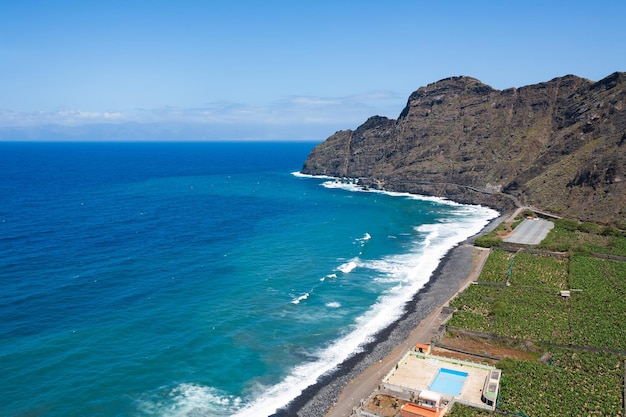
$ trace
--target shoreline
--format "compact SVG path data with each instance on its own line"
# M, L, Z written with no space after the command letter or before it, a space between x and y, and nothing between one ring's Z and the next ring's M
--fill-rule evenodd
M456 245L443 257L430 279L421 290L417 292L409 302L404 305L401 317L374 336L374 340L363 347L362 351L350 357L338 366L334 371L319 378L316 383L308 387L285 407L276 411L271 417L286 417L290 416L309 417L336 417L349 416L356 405L375 391L385 375L416 342L427 343L435 336L444 317L441 313L441 308L445 306L451 298L461 291L472 281L476 280L486 256L479 255L489 251L471 245L474 238L491 230L509 216L502 214L490 222L479 234Z

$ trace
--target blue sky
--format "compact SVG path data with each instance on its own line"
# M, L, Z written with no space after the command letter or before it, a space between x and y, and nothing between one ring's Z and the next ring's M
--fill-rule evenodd
M43 138L47 132L76 138L147 139L151 137L193 140L232 139L297 139L322 140L339 129L355 128L373 114L397 118L411 92L420 87L453 75L469 75L498 89L534 84L570 73L596 81L616 71L626 71L626 1L409 1L344 1L243 1L57 1L0 0L0 141L29 131L32 138Z

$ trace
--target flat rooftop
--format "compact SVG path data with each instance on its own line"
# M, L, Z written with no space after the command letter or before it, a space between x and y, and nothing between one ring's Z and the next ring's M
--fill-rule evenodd
M493 409L482 402L481 395L486 380L495 367L445 358L431 355L426 355L414 352L409 352L386 377L383 381L383 385L392 391L417 392L430 389L431 385L438 376L440 369L446 369L459 372L468 373L463 383L459 394L454 396L455 400L471 406L482 408ZM451 396L443 393L445 398Z

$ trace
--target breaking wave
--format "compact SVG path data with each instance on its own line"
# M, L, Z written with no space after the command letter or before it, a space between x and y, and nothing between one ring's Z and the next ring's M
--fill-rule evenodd
M345 274L348 274L354 270L358 265L357 263L358 259L354 257L354 259L342 264L336 268L338 269L336 270L340 271Z
M345 274L352 272L357 267L369 268L379 273L382 280L393 283L392 287L380 295L376 303L364 314L358 317L346 333L326 347L314 353L315 360L294 367L282 381L265 389L263 393L235 413L236 417L254 417L271 415L302 393L304 389L316 382L319 377L333 370L341 363L356 353L380 331L398 318L403 312L396 307L408 302L430 279L445 254L456 245L479 232L499 213L495 211L481 206L465 206L444 200L398 193L387 193L392 195L405 196L418 199L436 200L455 207L450 220L439 223L416 226L416 231L419 238L408 253L390 256L386 258L364 262L358 258L354 258L340 265L337 270ZM352 184L329 182L323 186L363 191ZM326 307L339 308L342 304L335 302L327 302ZM368 234L358 240L365 242L372 238Z
M310 295L310 293L306 293L298 297L291 301L292 304L298 304L302 301L307 299Z

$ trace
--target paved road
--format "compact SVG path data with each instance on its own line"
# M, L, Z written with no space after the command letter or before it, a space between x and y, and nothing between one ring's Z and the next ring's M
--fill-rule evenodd
M536 245L540 243L546 237L550 230L554 227L554 223L546 220L538 219L526 219L519 225L518 225L508 238L503 239L504 242L521 244Z

